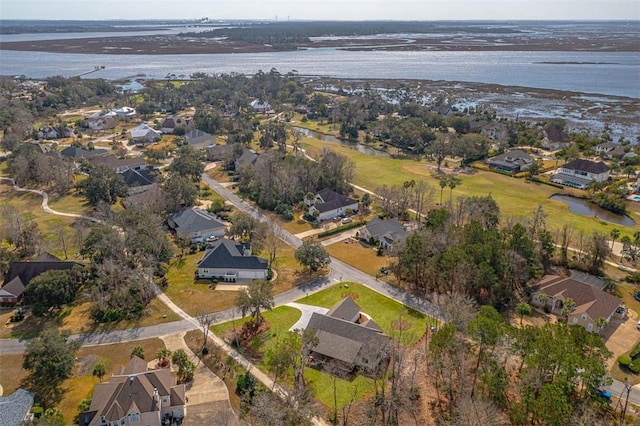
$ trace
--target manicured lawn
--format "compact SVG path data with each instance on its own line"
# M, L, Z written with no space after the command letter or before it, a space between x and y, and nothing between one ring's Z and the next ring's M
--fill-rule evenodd
M580 232L588 234L596 230L607 234L614 228L620 229L622 233L630 234L640 229L640 222L633 227L626 227L571 213L567 205L559 201L549 199L549 197L560 190L551 186L538 183L531 183L525 180L486 171L478 171L471 175L458 175L462 182L453 191L454 200L461 196L492 196L499 206L502 218L519 218L529 216L534 212L538 205L542 205L547 215L547 226L552 231L559 230L565 225L569 225L575 229L574 235ZM424 160L401 159L371 156L338 144L324 142L311 138L303 138L303 146L312 155L317 155L324 146L350 158L356 166L355 170L354 183L371 190L383 185L399 185L411 179L421 179L432 185L436 192L431 207L440 201L440 188L430 164ZM448 187L443 194L443 202L448 202L450 193Z
M397 338L401 338L408 344L413 344L421 337L428 323L435 324L435 321L418 312L408 308L369 289L359 284L351 283L344 283L335 285L310 296L298 300L297 302L330 308L345 295L355 296L364 313L368 314L388 333ZM263 314L272 327L256 339L252 349L264 355L274 345L278 338L282 337L300 316L300 312L290 307L282 306ZM359 375L352 382L336 378L337 403L339 408L349 403L356 389L356 401L372 392L374 388L373 380ZM314 369L308 368L305 372L305 376L313 388L317 399L328 408L333 408L333 376ZM249 318L214 326L212 330L216 333L231 338L231 331L235 326L238 330ZM262 371L267 371L263 358L257 362ZM401 336L399 328L403 328Z
M336 394L337 406L339 410L343 407L351 402L351 400L358 401L365 397L374 391L374 380L361 375L357 375L352 381L345 380L340 378L335 377L336 387ZM322 403L329 410L333 410L334 405L333 376L315 369L307 368L305 371L305 377L307 381L314 390L316 399Z
M360 243L346 243L342 241L330 245L325 248L330 255L372 276L376 276L382 267L388 267L392 261L391 257L385 255L381 256L377 256L375 248L367 247ZM354 240L345 240L349 242Z
M171 262L167 277L169 285L164 291L172 300L175 303L191 315L220 311L233 307L234 305L237 293L236 291L224 291L212 289L210 280L195 280L195 273L197 264L205 252L196 252L198 253L186 255L181 258L174 258ZM222 286L225 284L218 284Z
M437 324L435 320L382 295L360 284L348 282L336 284L326 289L295 301L300 303L330 308L344 297L349 296L353 297L356 303L361 307L361 311L371 316L373 320L381 326L384 331L396 339L401 337L406 344L412 344L421 338L428 324Z

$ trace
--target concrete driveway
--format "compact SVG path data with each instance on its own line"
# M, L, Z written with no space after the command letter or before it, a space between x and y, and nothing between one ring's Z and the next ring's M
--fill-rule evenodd
M607 362L607 369L611 369L617 361L618 357L626 352L630 351L637 342L640 341L640 331L636 326L638 319L638 314L634 311L628 310L624 319L612 319L609 325L605 330L604 337L606 347L611 351L613 355Z
M230 404L228 390L224 382L211 371L204 363L200 362L194 353L189 349L184 340L185 332L161 337L166 347L172 351L183 349L197 366L193 382L187 386L186 396L187 400L185 417L183 425L188 426L233 426L246 424L238 419Z
M311 317L314 312L324 314L329 310L326 308L311 305L301 304L292 302L285 305L291 307L292 307L301 311L301 316L299 320L288 330L293 331L297 329L302 330L306 328Z

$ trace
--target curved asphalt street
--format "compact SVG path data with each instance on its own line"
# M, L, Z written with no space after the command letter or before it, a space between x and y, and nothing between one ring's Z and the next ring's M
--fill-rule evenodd
M336 282L348 281L360 283L381 294L428 315L440 320L444 319L443 313L436 305L409 294L332 257L330 274L326 277L277 295L274 298L275 306L281 306L318 291ZM152 338L200 328L191 317L184 320L144 327L106 332L72 335L71 339L78 341L85 346L101 345ZM282 239L296 249L303 243L300 239L271 221L256 208L250 205L218 182L203 173L202 180L237 208L258 220L272 224ZM0 354L23 353L27 339L0 339ZM235 308L215 313L215 323L220 323L239 318L239 313ZM50 213L83 218L96 221L96 219L53 211L47 206L47 194L41 191L30 190L43 196L42 209ZM625 384L615 379L612 384L606 387L615 396L622 396L625 392ZM629 396L629 401L640 406L640 389L632 386ZM160 294L164 301L181 312L165 295ZM18 190L24 189L13 186Z

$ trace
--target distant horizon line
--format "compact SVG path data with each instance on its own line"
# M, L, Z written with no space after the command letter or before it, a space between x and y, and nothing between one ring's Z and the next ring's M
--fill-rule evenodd
M203 17L204 18L160 18L144 19L122 18L96 19L52 19L30 18L0 18L0 22L15 21L64 22L121 22L125 21L132 22L191 22L202 23L203 19L209 22L232 21L285 23L288 22L598 22L602 23L607 22L636 22L640 23L640 19L619 18L603 19L574 19L558 18L532 19L518 18L496 19L432 19L428 20L404 19L304 19L300 18L296 19L292 19L286 18L281 20L270 18L259 19L253 18L215 18L215 19Z

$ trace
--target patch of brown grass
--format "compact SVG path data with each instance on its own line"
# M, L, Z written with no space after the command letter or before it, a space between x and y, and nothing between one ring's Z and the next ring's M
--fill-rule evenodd
M22 368L23 354L9 354L5 355L0 355L0 383L3 388L3 395L7 396L19 387L22 381L27 375L27 371Z
M361 243L353 244L342 241L330 245L326 247L327 252L332 256L368 274L372 276L376 276L382 267L388 267L392 261L391 257L385 255L381 256L377 256L375 249Z

